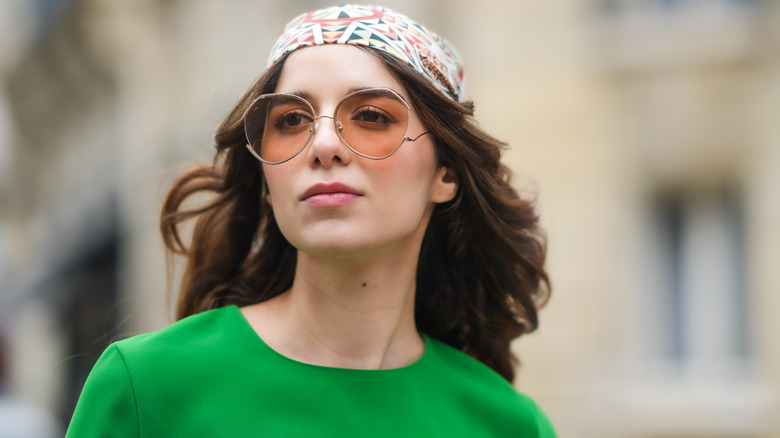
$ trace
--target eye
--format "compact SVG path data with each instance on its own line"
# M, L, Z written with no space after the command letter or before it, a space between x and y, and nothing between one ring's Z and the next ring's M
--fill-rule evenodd
M379 128L396 123L395 119L386 112L374 106L367 106L358 109L353 115L352 120L363 125Z
M310 125L313 121L313 117L305 111L298 109L290 110L282 114L276 118L276 122L274 124L275 129L282 132L294 130L301 127Z

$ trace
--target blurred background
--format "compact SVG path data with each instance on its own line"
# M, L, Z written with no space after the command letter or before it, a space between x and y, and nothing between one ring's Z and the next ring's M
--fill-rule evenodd
M504 159L514 169L516 187L537 199L542 222L547 231L553 296L541 315L541 328L515 344L522 363L516 385L544 406L562 437L780 437L780 74L780 3L772 0L386 0L383 4L410 16L451 40L465 58L468 96L476 102L476 118L487 131L510 144ZM330 1L192 0L0 0L0 437L62 436L86 375L109 341L162 327L172 321L164 252L157 226L161 201L173 178L189 163L210 160L212 130L263 68L270 48L284 23L303 11L330 5Z

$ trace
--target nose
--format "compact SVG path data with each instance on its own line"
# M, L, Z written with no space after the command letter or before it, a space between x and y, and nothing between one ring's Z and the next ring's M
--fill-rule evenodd
M332 116L318 116L315 121L314 133L308 153L307 160L310 165L314 166L318 164L327 167L334 165L334 163L347 164L352 158L350 151L344 146L338 134L336 125Z

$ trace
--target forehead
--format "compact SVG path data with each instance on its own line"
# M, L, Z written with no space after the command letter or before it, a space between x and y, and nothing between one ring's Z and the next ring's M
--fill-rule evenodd
M275 92L286 93L305 92L316 97L326 98L332 96L340 98L351 89L362 88L382 87L394 89L407 98L405 91L400 83L392 74L382 60L354 46L339 44L330 44L302 48L291 53L285 63Z

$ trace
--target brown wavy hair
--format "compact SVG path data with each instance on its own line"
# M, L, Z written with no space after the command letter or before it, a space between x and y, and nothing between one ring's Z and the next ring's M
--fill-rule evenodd
M473 103L461 104L446 97L415 70L384 52L359 47L380 58L405 88L420 119L434 133L438 163L454 171L458 179L458 191L453 200L435 206L422 243L417 273L415 318L418 330L444 342L483 362L509 381L513 380L517 361L509 348L512 340L538 327L537 311L549 297L549 279L544 267L546 249L532 199L522 199L510 184L510 170L499 161L505 145L479 129L473 120ZM175 181L164 203L161 218L161 232L169 252L186 256L187 262L178 298L177 318L228 305L243 306L268 300L288 290L293 282L297 252L280 232L266 197L267 190L261 164L247 151L243 125L243 112L258 95L275 91L286 56L268 68L237 103L216 130L215 139L216 155L213 164L194 166ZM208 202L196 208L184 208L183 203L193 195L205 192L212 195ZM197 217L189 246L184 244L180 230L181 223Z

